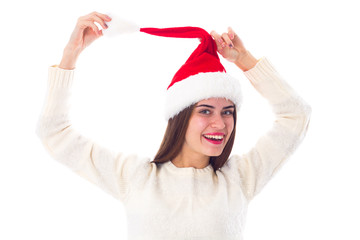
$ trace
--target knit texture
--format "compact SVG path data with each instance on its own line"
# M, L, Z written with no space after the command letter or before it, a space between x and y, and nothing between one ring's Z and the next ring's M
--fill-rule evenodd
M123 153L114 153L92 141L82 136L74 130L68 117L70 93L74 75L74 70L65 70L54 67L49 68L48 90L43 110L39 119L36 132L46 148L53 158L70 167L73 171L97 185L121 201L125 206L128 224L128 239L133 240L216 240L222 239L231 240L241 240L249 201L262 189L286 161L303 139L307 130L310 117L311 109L280 76L268 60L264 58L258 62L256 66L244 74L259 92L269 101L276 117L272 129L257 141L255 146L247 153L243 155L233 155L220 170L214 172L211 165L201 169L189 168L178 168L171 161L161 164L150 163L151 159Z

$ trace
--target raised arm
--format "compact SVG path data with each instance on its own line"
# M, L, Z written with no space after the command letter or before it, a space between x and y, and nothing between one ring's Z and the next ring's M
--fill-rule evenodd
M258 92L269 102L275 115L275 119L272 129L260 138L256 144L248 153L241 156L236 155L230 158L223 170L236 178L238 175L242 189L247 198L251 199L259 192L281 167L300 144L306 134L310 118L311 108L287 83L276 70L272 64L265 58L257 60L246 50L239 37L229 27L229 31L221 36L216 33L212 33L217 42L219 53L223 55L228 60L235 63L239 68L243 70L245 75Z
M107 28L106 22L112 21L109 16L96 12L94 12L87 15L83 16L78 19L77 23L65 48L63 52L63 56L61 61L58 67L64 69L70 70L75 68L77 60L82 51L98 38L102 36L102 30L99 30L95 23L100 24L103 29Z
M99 186L104 190L120 200L125 200L127 192L129 191L129 180L135 173L136 169L145 169L145 167L141 168L139 164L146 164L146 160L133 156L126 156L123 154L115 154L78 133L72 126L69 117L69 103L74 75L74 71L76 60L80 53L91 43L102 35L94 23L95 22L106 28L105 22L110 20L107 16L97 13L93 13L82 17L80 17L72 34L70 40L65 49L63 58L59 66L49 67L49 76L45 101L37 126L36 133L52 157L70 168L78 174L93 183Z

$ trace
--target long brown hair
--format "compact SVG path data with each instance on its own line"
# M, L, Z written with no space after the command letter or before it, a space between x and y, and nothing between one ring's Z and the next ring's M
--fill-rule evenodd
M173 159L179 154L185 141L185 135L187 130L190 117L195 106L195 103L182 111L178 114L172 118L168 120L168 124L161 144L159 149L152 162L157 163L164 163ZM222 167L228 159L230 154L231 153L235 138L236 126L236 110L235 108L233 113L234 123L234 128L227 143L224 148L223 152L218 156L210 157L210 163L215 171Z

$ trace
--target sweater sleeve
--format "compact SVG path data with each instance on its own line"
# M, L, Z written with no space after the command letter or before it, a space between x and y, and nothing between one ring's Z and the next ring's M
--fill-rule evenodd
M249 200L253 198L259 192L281 167L300 144L306 134L310 118L311 111L311 107L286 83L273 66L266 58L262 58L255 67L246 72L245 75L260 94L267 99L270 104L275 115L275 120L271 129L259 139L253 148L247 153L241 156L235 155L229 159L227 167L239 175L242 189Z
M55 67L50 67L47 88L47 92L44 105L36 127L36 133L41 140L43 144L52 157L67 166L79 175L98 186L119 200L125 201L129 190L132 176L134 176L136 171L146 171L139 174L144 176L149 169L150 165L147 159L142 159L134 155L127 156L121 153L116 154L103 147L89 139L86 138L74 130L69 119L69 101L71 94L71 87L73 82L74 70L66 70Z

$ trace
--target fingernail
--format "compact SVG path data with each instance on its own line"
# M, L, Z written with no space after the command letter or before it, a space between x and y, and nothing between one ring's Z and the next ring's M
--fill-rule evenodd
M108 25L106 23L104 24L107 29L108 27Z
M226 45L223 41L222 46L222 47L226 47Z
M230 34L230 38L231 40L234 39L234 35L232 34Z
M229 44L229 47L232 48L233 48L233 44Z

